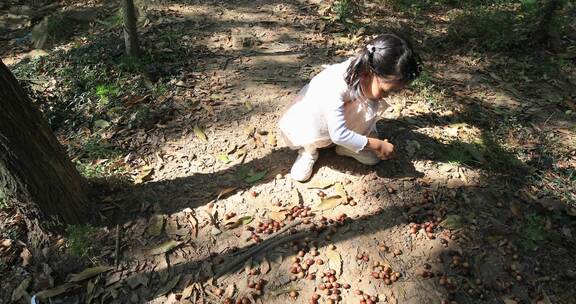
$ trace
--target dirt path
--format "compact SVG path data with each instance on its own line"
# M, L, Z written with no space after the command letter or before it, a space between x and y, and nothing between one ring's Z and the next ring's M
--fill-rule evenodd
M573 293L574 210L558 197L574 199L568 184L557 183L554 197L539 194L531 176L546 158L530 147L551 145L537 134L551 131L554 147L569 154L554 159L556 166L574 169L574 116L565 115L565 106L546 102L570 97L572 75L556 79L555 85L570 89L559 93L553 85L532 86L539 76L526 61L505 56L442 55L437 34L447 26L439 22L413 24L416 41L421 41L428 72L413 88L386 101L390 104L378 126L379 134L399 147L398 158L369 168L337 155L330 149L322 151L312 181L304 183L293 182L287 174L296 154L283 146L275 127L284 107L323 64L344 61L367 34L408 23L410 19L376 8L357 17L367 25L343 35L341 26L325 21L325 4L320 1L191 1L149 6L142 34L150 57L145 81L139 74L121 83L127 114L115 120L111 113L104 117L114 125L98 134L122 151L122 162L134 182L130 184L108 182L99 195L101 220L109 225L94 234L99 247L92 263L112 266L119 258L119 267L95 277L76 294L53 301L58 304L82 298L112 303L227 303L225 299L254 299L258 303L308 303L317 293L318 303L373 303L565 303L570 303ZM99 42L77 52L96 51L104 62L122 50L103 28L90 33L103 36ZM508 135L515 138L521 154L500 140ZM135 123L140 106L149 109L143 125ZM257 245L264 249L240 261L239 255ZM120 257L116 257L116 223L120 228ZM272 234L286 225L296 225L289 232ZM129 91L131 84L149 81L154 84L140 85ZM73 137L60 134L73 147ZM551 171L539 171L542 176L551 176Z

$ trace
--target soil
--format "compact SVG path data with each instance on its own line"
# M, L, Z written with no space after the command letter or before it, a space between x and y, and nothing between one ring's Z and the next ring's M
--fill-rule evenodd
M573 177L566 178L557 172L574 172L575 157L574 116L568 113L576 95L574 61L560 73L544 79L535 59L547 54L486 53L475 56L449 44L442 36L449 24L441 19L447 12L439 11L414 19L387 7L370 4L354 18L365 25L352 28L328 19L332 14L324 1L170 1L148 4L140 29L143 46L153 60L146 64L144 76L134 72L132 83L166 83L167 91L148 94L144 85L120 94L128 115L140 106L149 110L144 123L134 123L125 115L115 121L110 114L111 125L105 132L85 131L81 126L91 128L90 119L77 126L64 125L56 131L65 146L74 151L70 133L99 135L121 152L125 174L93 180L97 212L90 260L68 256L66 236L57 237L43 254L24 264L25 237L7 233L18 224L18 212L9 208L3 209L0 250L3 262L0 303L7 302L25 277L33 279L25 292L31 295L69 282L69 275L100 264L113 267L77 283L73 291L53 297L50 303L225 303L226 297L264 303L309 303L315 293L322 295L318 303L328 303L329 296L319 288L333 268L337 283L352 286L333 290L340 303L363 303L357 289L383 303L574 303L576 271L574 259L576 225ZM302 86L326 64L344 61L371 35L400 27L406 29L419 46L428 76L423 82L387 99L377 131L397 147L397 158L369 167L335 154L332 148L322 150L311 181L302 184L291 180L288 173L297 153L283 146L277 127L278 119ZM107 31L103 22L91 21L80 49L73 46L82 35L57 43L45 58L95 56L95 61L110 62L122 55L121 29ZM11 37L1 50L3 61L11 67L24 64L31 45ZM109 2L61 3L65 9L80 5L96 12L96 20L105 20L115 6ZM275 219L277 227L303 220L288 232L277 235L263 227ZM309 258L316 262L302 272L303 278L291 272L300 250L300 269ZM239 261L240 252L263 245L263 250ZM264 279L262 292L248 285ZM59 91L57 84L45 84L49 90ZM116 257L116 240L121 254Z

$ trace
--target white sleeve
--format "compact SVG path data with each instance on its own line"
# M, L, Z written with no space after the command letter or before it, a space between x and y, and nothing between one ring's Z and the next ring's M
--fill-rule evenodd
M325 107L325 117L330 137L333 143L342 146L357 153L365 147L368 141L367 137L359 134L349 129L346 124L344 113L344 102L341 94L339 97L340 102L329 102L330 105Z

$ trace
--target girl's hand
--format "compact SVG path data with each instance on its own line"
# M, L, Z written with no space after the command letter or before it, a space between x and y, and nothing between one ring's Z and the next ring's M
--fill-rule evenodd
M368 142L366 147L376 153L376 154L379 158L383 160L387 160L393 158L394 156L394 145L390 143L386 140L381 140L374 138L368 138Z

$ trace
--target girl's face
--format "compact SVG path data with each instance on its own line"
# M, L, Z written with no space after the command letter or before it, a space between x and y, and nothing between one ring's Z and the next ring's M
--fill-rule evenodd
M370 99L378 100L383 98L394 92L399 91L405 87L405 83L399 81L391 80L386 80L371 73L369 77L365 77L365 81L363 89L365 96Z

